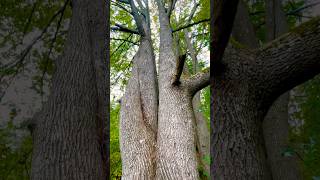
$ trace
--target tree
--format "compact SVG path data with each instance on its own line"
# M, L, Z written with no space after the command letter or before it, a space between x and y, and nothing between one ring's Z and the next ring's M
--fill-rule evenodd
M212 68L214 74L212 84L212 111L213 113L211 135L212 159L211 174L214 179L271 179L271 173L268 165L262 127L263 120L273 102L283 93L304 82L318 74L320 65L318 60L319 52L319 17L314 19L296 28L284 35L264 46L258 49L253 50L234 41L231 42L225 52L223 57L210 60L215 61ZM223 25L216 24L216 32L213 32L213 37L224 38L228 38L228 35L219 35ZM224 10L220 5L215 6L223 11L217 11L220 15L214 15L216 18L231 13ZM213 49L213 57L217 57L218 54L223 52L225 47ZM233 23L230 20L222 23Z
M52 82L51 93L47 102L39 113L34 118L29 125L32 131L33 143L32 166L31 179L106 179L107 175L106 166L107 162L106 155L106 147L107 113L109 103L107 86L108 82L107 63L107 50L108 44L106 37L108 32L107 13L107 4L103 1L72 0L72 16L67 39L62 56L57 59L55 63L56 67ZM70 2L65 1L65 6Z
M143 1L120 1L114 2L114 4L132 15L135 22L134 30L116 22L112 29L139 35L139 48L132 61L131 77L128 81L125 94L121 99L120 122L120 142L122 161L122 179L199 179L198 164L198 160L196 152L196 136L195 115L193 110L192 99L195 94L209 84L209 71L205 70L193 75L188 75L186 71L186 56L181 53L180 48L183 49L179 43L176 33L184 29L208 20L208 18L192 22L188 22L184 25L174 28L174 11L177 1L171 1L165 3L162 1L156 1L160 31L160 37L159 62L158 73L156 70L155 49L151 40L150 13L150 8L147 0ZM193 4L198 8L197 2Z

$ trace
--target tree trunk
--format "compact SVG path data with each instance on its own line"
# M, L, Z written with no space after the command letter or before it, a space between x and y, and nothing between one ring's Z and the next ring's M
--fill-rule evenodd
M177 72L179 72L179 67L182 68L179 63L177 54L175 54L175 47L173 45L173 38L168 15L161 0L157 0L158 9L159 11L160 33L160 44L159 67L159 106L158 133L157 144L158 150L156 175L156 179L183 179L187 180L195 179L199 179L198 166L195 144L195 119L192 106L192 96L198 91L200 86L204 87L205 83L201 85L199 84L195 85L194 83L199 83L200 81L180 78ZM203 78L209 80L209 74Z
M156 154L155 150L157 130L157 121L158 101L157 84L155 62L152 46L151 39L143 37L140 43L139 49L133 59L133 65L131 78L129 80L126 88L126 92L121 102L120 123L120 143L122 162L122 179L154 179L155 173L155 162Z
M320 55L320 43L319 39L320 19L316 18L296 28L289 33L284 35L261 48L253 50L246 48L240 47L235 44L227 49L221 62L222 68L212 79L211 84L212 88L211 149L213 159L211 169L211 174L213 179L271 179L271 175L268 168L263 138L262 122L269 108L278 96L320 73L320 62L318 58Z
M289 144L289 125L288 121L289 119L288 110L289 96L289 92L286 92L279 97L273 104L269 110L263 122L264 138L265 138L267 154L268 154L268 161L272 172L272 176L274 180L297 180L302 179L301 173L299 168L298 159L296 155L288 156L283 155L285 151ZM284 13L281 9L281 1L275 0L266 1L266 17L267 39L269 42L275 39L288 31L288 27L286 18Z
M98 122L105 119L107 113L105 108L107 104L106 90L99 90L100 87L105 87L107 82L101 80L107 80L106 67L105 63L106 59L106 37L107 32L106 11L106 5L104 1L73 0L73 12L67 40L63 54L56 62L56 71L53 77L52 84L51 95L41 111L35 116L32 126L33 145L32 168L31 179L60 180L84 179L89 180L102 180L107 179L104 160L106 150L102 148L103 144L103 140L102 135L104 128L100 126L105 122Z
M196 130L198 142L197 144L200 156L200 161L206 172L209 173L210 171L210 165L209 163L205 161L206 156L210 156L210 137L209 130L207 126L207 122L205 118L202 113L203 112L199 112L200 108L201 99L200 98L200 92L197 92L194 96L192 101L194 114L195 114L195 120ZM195 50L191 42L187 29L184 29L184 32L185 40L193 62L193 74L196 74L198 71L198 61L197 59Z

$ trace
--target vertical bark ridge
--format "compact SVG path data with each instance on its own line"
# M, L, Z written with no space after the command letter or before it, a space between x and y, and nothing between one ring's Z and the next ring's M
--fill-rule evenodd
M122 172L122 179L154 179L155 173L155 150L156 140L158 99L156 74L154 56L150 38L142 37L138 51L133 59L133 65L131 78L129 80L127 85L125 94L122 101L120 115L120 144L123 169Z
M194 115L192 107L192 97L183 81L178 85L173 85L174 75L176 71L177 61L178 56L175 54L176 50L174 46L173 37L169 18L166 13L162 0L157 0L159 14L160 30L160 44L159 67L159 106L158 117L157 160L156 179L160 180L165 179L171 180L172 179L199 179L198 166L195 145L195 132Z
M96 120L97 108L98 91L96 87L96 77L93 68L93 57L91 49L90 37L92 32L88 29L88 24L96 18L87 13L91 6L88 6L89 1L73 1L74 5L72 18L64 53L57 61L56 71L53 77L51 92L48 101L43 108L35 117L35 126L32 134L33 138L33 145L34 149L32 159L31 179L41 180L42 179L49 180L58 179L65 180L76 179L101 180L106 178L103 169L103 161L101 156L96 156L101 152L97 128L98 124ZM98 2L90 2L90 4L94 4ZM103 27L106 24L98 24Z
M196 128L197 136L198 143L197 144L199 151L200 157L200 161L204 169L207 173L210 173L210 164L209 164L203 160L207 157L205 156L210 156L210 134L205 117L204 116L200 111L199 113L200 105L200 92L197 92L194 96L192 102L193 106L193 110L195 115ZM198 71L198 61L197 59L195 50L193 46L189 37L187 29L184 29L184 34L186 43L190 53L193 63L193 74L196 74Z

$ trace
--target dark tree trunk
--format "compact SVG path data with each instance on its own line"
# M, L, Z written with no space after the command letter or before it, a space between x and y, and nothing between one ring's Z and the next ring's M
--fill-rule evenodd
M53 77L51 93L47 103L43 107L42 111L35 116L33 124L33 147L31 179L37 180L41 179L46 180L71 180L75 179L92 180L103 180L107 179L105 166L106 158L105 139L103 133L105 122L107 117L108 99L106 86L108 82L106 68L106 56L107 12L106 5L104 1L73 0L73 12L67 40L63 54L56 62L56 70Z
M213 179L271 179L271 175L267 164L265 147L263 137L262 122L269 108L275 99L283 93L320 73L320 62L318 59L320 55L320 18L315 18L265 46L255 50L239 47L235 44L227 49L223 59L221 63L224 68L212 78L212 124L211 135L212 159L211 174Z

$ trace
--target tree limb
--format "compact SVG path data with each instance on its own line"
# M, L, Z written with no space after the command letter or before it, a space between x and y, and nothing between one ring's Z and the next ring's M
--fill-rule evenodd
M111 27L111 30L115 31L119 31L128 33L135 34L139 35L139 32L136 30L131 29L124 26L120 24L117 24L116 22L115 26Z
M173 30L173 32L176 32L186 28L188 28L201 23L210 21L210 19L205 19L192 23L176 28L178 29Z
M176 69L176 73L174 78L173 85L179 85L180 83L180 78L182 73L186 58L186 54L182 54L184 55L179 56L177 61L175 62L177 62Z
M113 2L112 0L112 3L113 5L118 7L122 9L128 13L132 15L133 15L133 13L119 3L117 2Z
M289 33L285 34L259 50L257 53L257 61L258 65L257 69L259 80L259 89L263 92L262 96L265 98L276 97L320 73L320 16L300 25Z
M140 45L136 42L131 41L127 39L115 38L109 38L112 40L116 40L128 42L133 44L134 45L138 45L136 46Z
M196 74L187 79L186 78L186 83L189 88L191 94L193 95L197 93L200 90L204 88L209 85L210 81L210 74L209 67L201 72L199 72Z

